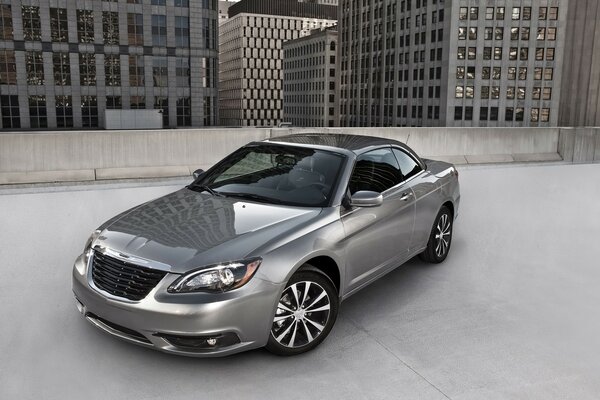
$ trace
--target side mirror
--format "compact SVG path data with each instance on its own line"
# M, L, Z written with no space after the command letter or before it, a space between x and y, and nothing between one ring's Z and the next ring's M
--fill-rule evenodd
M351 197L350 202L352 206L361 207L375 207L380 206L383 202L383 195L380 193L372 191L358 191Z
M199 178L199 177L205 173L206 172L202 169L198 169L193 172L194 181L195 180Z

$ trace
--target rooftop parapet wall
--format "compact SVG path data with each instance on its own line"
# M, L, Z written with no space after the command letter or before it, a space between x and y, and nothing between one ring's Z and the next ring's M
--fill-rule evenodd
M129 131L77 131L0 133L0 184L157 177L190 175L195 168L208 168L223 157L246 143L292 133L345 133L387 137L405 142L422 156L444 159L457 164L535 161L564 161L577 163L600 162L600 128L440 128L295 128L281 129L239 128Z

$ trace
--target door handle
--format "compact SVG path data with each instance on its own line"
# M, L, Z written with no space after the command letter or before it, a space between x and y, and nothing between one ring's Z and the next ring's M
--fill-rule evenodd
M411 196L412 196L412 192L407 192L402 194L400 200L403 201L408 201Z

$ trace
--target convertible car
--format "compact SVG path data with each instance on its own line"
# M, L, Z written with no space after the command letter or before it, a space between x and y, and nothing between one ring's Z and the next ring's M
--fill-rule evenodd
M192 183L178 191L128 210L106 222L91 235L73 268L73 289L79 311L95 326L124 340L167 352L192 356L221 356L263 346L277 355L294 355L313 349L325 339L333 327L341 302L367 285L418 255L426 262L440 263L448 256L460 199L458 173L454 166L444 162L422 159L405 144L389 139L338 134L297 134L247 144L206 171L198 170Z

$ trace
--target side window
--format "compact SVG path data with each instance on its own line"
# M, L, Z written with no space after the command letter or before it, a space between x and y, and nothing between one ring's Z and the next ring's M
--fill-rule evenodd
M390 148L376 150L363 154L358 157L353 173L350 179L349 187L351 194L355 193L362 190L373 191L380 193L400 183L402 179L402 175L397 161Z
M410 156L403 151L398 149L393 148L393 152L397 159L400 166L400 169L403 177L402 180L405 180L417 174L422 171L421 166Z

